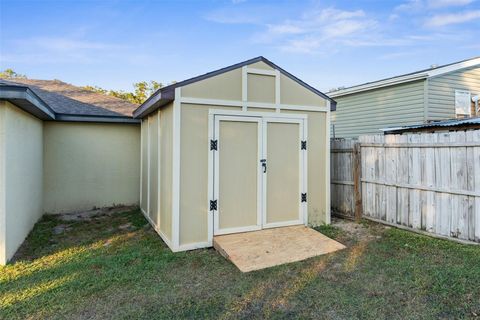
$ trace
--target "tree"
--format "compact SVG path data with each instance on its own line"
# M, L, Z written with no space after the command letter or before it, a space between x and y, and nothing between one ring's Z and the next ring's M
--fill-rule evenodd
M19 78L27 78L25 75L19 74L12 69L10 68L8 68L0 72L0 78L12 78L10 79Z
M133 84L134 90L133 92L127 92L120 90L107 90L97 86L85 86L84 88L88 90L112 96L128 101L132 103L139 104L143 103L146 99L159 89L163 87L163 84L153 80L149 82L145 81L138 82Z

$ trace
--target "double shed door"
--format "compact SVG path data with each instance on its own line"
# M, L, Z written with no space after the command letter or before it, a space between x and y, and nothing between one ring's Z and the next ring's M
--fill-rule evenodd
M216 147L214 159L214 196L216 200L216 210L214 210L214 235L258 230L265 228L304 224L306 205L306 142L304 138L304 120L296 118L233 116L215 115L214 120L214 143Z

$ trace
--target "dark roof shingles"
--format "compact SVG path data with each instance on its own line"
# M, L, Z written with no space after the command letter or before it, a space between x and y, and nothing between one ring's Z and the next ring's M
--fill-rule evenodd
M26 86L32 90L58 114L74 115L93 116L122 117L126 116L131 117L133 112L138 106L118 98L98 93L57 80L39 80L19 78L14 79L0 79L0 85Z

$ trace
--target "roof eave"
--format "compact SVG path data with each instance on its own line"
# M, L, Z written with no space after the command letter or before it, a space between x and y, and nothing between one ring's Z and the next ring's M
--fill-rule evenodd
M31 90L27 87L21 86L0 86L0 99L8 101L14 104L25 111L43 120L55 120L56 116L54 111L39 97Z
M327 93L331 98L335 98L340 97L351 94L387 87L400 84L426 79L429 75L427 73L418 74L406 77L400 77L396 79L390 79L357 86Z
M55 120L63 122L86 122L107 123L111 123L134 124L139 124L141 120L136 119L126 116L106 116L86 115L64 114L57 114Z
M142 118L156 110L157 108L162 106L174 100L174 88L163 91L159 90L148 99L139 107L133 112L133 118L136 119Z

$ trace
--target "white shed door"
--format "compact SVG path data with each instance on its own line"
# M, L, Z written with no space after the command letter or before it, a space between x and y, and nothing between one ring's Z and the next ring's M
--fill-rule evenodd
M307 150L302 148L304 134L303 119L238 116L222 116L216 115L214 123L214 138L212 147L214 154L213 186L215 199L212 211L214 211L214 235L225 234L258 230L264 228L277 227L304 223L304 204L306 200L306 189L304 165Z

